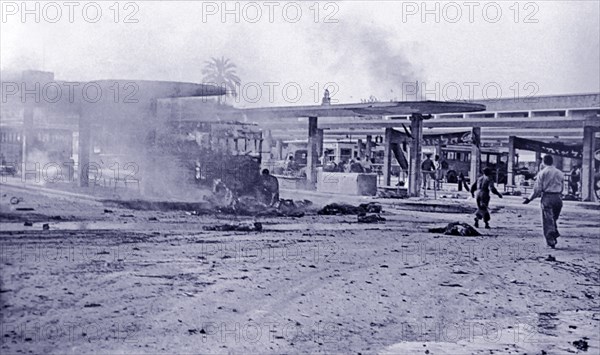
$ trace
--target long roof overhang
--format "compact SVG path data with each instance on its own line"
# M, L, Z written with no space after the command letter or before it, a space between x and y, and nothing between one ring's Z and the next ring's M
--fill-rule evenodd
M388 102L323 105L297 106L266 107L262 108L237 109L233 110L244 114L249 120L258 119L283 118L314 117L354 117L371 116L375 115L380 116L407 115L418 114L423 115L447 113L480 112L486 109L486 105L463 102L416 101L410 102Z

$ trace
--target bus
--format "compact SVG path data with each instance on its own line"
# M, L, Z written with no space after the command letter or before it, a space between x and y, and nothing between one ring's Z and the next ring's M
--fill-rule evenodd
M449 145L441 148L442 156L441 155L442 164L442 170L446 171L445 178L448 183L454 183L458 181L458 175L462 172L467 181L471 181L470 173L471 161L471 145ZM507 148L503 148L481 147L481 170L487 167L491 169L496 183L502 184L506 184L507 180L507 173L508 153ZM514 166L518 166L518 156L516 154Z

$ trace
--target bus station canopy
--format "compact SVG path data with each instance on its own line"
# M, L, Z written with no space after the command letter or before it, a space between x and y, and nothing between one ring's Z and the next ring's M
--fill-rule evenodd
M357 117L374 115L379 116L407 115L418 114L423 115L447 113L472 112L484 111L486 109L485 105L463 102L416 101L411 102L387 102L321 105L267 107L261 108L235 109L243 114L249 119L261 119L311 117Z

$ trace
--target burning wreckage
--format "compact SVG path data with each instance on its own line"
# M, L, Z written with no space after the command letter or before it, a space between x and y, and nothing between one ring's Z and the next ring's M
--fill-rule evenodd
M160 159L169 159L177 172L180 188L192 192L199 190L205 191L203 202L193 204L195 214L216 212L241 215L264 216L280 216L301 217L312 203L307 200L297 201L280 199L277 179L266 170L261 171L261 154L263 147L262 131L257 125L233 121L220 121L175 120L167 122L162 129L156 131L153 141L151 155Z
M215 121L183 120L162 120L160 127L150 130L147 146L147 151L153 163L150 167L162 166L161 172L149 172L152 182L147 190L147 197L153 196L160 199L106 201L126 208L146 210L184 210L196 215L217 213L261 217L301 217L308 213L324 215L356 215L358 223L378 223L386 220L379 215L382 211L380 205L371 203L358 206L332 203L317 211L310 200L293 200L280 198L277 178L273 176L265 169L261 171L261 154L263 150L262 130L255 124L233 121ZM225 230L262 230L256 221L249 224L219 226ZM160 198L169 197L170 202ZM170 185L176 185L175 192ZM168 174L168 179L161 178ZM159 189L164 193L156 193Z

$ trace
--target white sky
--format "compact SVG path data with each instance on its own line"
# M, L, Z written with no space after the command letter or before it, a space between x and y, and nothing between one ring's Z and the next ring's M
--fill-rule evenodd
M372 95L383 101L416 98L402 95L402 87L417 80L430 89L439 84L439 90L429 91L427 99L470 99L468 82L472 82L474 98L497 97L496 89L500 88L502 98L520 95L600 92L600 1L483 2L456 2L463 16L454 24L455 7L447 2L426 2L429 9L439 6L440 22L436 23L433 13L422 22L422 1L358 1L302 3L302 14L298 22L287 21L281 12L286 2L274 2L274 23L269 22L268 5L258 2L263 16L255 23L251 23L255 13L247 2L239 2L240 23L235 23L234 14L221 21L222 2L148 1L132 2L140 9L133 17L138 23L124 23L122 18L135 8L121 1L119 22L115 24L114 1L97 2L102 10L100 21L89 24L81 14L85 2L78 2L72 24L68 18L68 8L60 4L62 15L57 23L47 22L55 16L54 8L48 7L46 17L40 3L40 24L31 14L22 21L21 12L11 16L12 3L20 7L21 2L2 1L3 18L0 24L0 57L2 69L40 69L53 71L58 80L143 79L202 82L201 70L204 62L212 56L226 56L238 65L238 74L246 86L236 106L303 104L319 103L325 83L329 82L337 102L357 102ZM279 83L270 100L267 82ZM492 23L497 3L503 12L496 23ZM469 20L469 4L475 4L472 24ZM338 23L324 23L325 17L335 12L332 17ZM295 87L301 87L302 95L295 101ZM258 84L261 96L257 103L253 103ZM290 18L295 14L293 3L287 7ZM287 83L290 88L286 97L282 89ZM525 23L527 15L538 23ZM227 7L234 10L235 2L228 2ZM214 16L205 12L211 9L217 9ZM320 11L315 22L315 10L318 6ZM487 6L488 21L482 11ZM408 10L416 10L418 14L410 15ZM87 13L94 18L93 7ZM490 88L486 94L482 88L486 85ZM246 17L242 10L246 4Z

